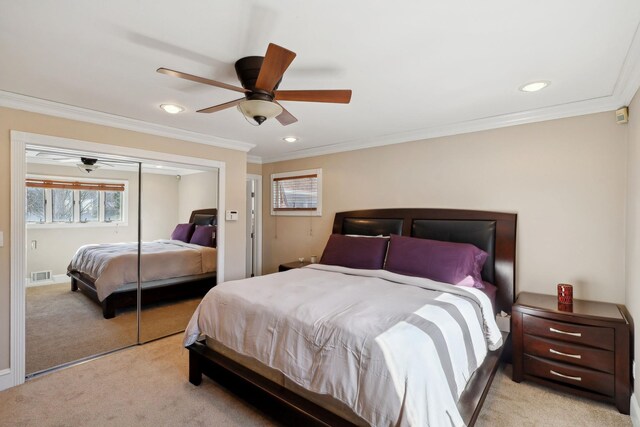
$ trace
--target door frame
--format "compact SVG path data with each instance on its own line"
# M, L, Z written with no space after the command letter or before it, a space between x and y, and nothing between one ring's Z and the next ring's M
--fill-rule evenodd
M0 390L21 384L25 382L26 298L25 286L26 268L26 246L25 199L26 155L25 151L28 145L64 150L80 151L86 153L97 153L124 160L155 161L216 168L218 169L218 212L225 212L226 188L226 162L185 156L167 153L52 136L11 130L10 134L11 146L11 268L10 360L9 370L0 371ZM223 283L224 277L225 221L218 221L217 230L217 283Z
M246 181L255 181L255 239L256 244L255 261L255 276L262 276L262 201L263 197L262 192L262 176L257 174L247 174ZM249 212L247 212L247 219L249 216Z

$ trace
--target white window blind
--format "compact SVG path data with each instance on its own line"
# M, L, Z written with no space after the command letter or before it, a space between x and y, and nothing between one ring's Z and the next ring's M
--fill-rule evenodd
M316 170L298 171L272 175L272 215L312 215L316 216L321 214L321 170Z
M43 179L27 178L25 182L27 188L43 188L56 189L79 190L111 191L125 191L125 187L124 184L114 183L92 182L87 182L69 181L50 179Z

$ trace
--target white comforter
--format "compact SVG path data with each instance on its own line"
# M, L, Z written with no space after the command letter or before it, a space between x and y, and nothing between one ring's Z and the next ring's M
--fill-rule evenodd
M312 392L331 395L346 404L360 417L375 426L427 426L465 425L455 405L473 371L483 362L488 350L502 346L501 334L496 325L489 299L478 289L457 287L424 279L400 275L381 270L359 270L314 264L308 267L270 275L220 284L206 295L194 314L185 333L184 346L190 345L202 334L217 340L233 350L280 371L291 380Z
M72 259L67 271L78 271L88 275L94 280L99 300L101 301L123 285L137 281L137 265L138 243L108 243L87 245L80 247ZM158 240L151 242L143 242L141 253L141 282L214 272L216 268L217 254L216 249L174 240Z

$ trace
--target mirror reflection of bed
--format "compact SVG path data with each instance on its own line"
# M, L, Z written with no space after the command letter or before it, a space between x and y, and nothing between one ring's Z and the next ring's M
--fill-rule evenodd
M27 180L27 270L30 274L26 290L26 371L29 376L65 364L182 331L202 296L215 283L216 249L186 242L170 240L177 226L194 220L194 212L206 215L212 237L215 228L218 187L218 172L214 169L165 164L159 165L142 163L142 174L138 174L138 162L100 160L96 169L88 173L77 166L79 154L47 152L35 148L27 151L27 177L36 183L31 187ZM115 273L127 279L119 284L112 283L111 316L105 316L104 304L95 285L96 278L87 272L75 272L75 277L66 276L74 254L86 245L104 245L129 246L128 260L134 270L127 272L120 266ZM141 277L151 277L142 293L142 310L139 317L137 311L137 246L138 236L144 242L140 266ZM50 181L61 183L104 184L120 185L122 191L94 188L56 188ZM165 252L160 273L173 273L168 277L158 277L154 262L144 257L157 251ZM180 250L192 253L191 260L183 261ZM187 270L181 272L171 268L187 263Z
M188 222L176 225L169 239L158 239L136 243L109 243L85 245L77 250L66 272L71 279L71 290L83 294L101 307L104 319L112 319L122 312L137 310L138 294L138 268L140 268L141 296L141 308L146 311L140 340L145 341L180 331L186 322L178 320L188 317L204 294L216 284L216 269L217 257L216 242L217 208L192 210ZM138 266L138 250L141 255Z
M183 331L201 299L216 283L217 250L216 243L217 209L209 208L191 211L188 222L177 225L172 234L169 245L174 246L169 252L161 253L161 258L155 258L154 247L142 245L141 278L144 278L141 292L140 341L145 342Z

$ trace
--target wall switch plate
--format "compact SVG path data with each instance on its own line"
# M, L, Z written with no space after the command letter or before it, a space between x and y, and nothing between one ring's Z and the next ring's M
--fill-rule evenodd
M226 211L226 215L225 217L227 221L237 221L238 219L238 211L234 210L228 210Z
M0 247L3 247L4 245L4 235L3 231L0 231Z

